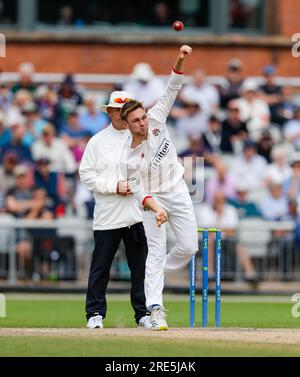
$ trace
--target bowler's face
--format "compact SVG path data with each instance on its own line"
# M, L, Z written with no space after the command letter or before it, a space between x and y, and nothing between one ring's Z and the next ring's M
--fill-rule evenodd
M127 117L127 122L129 129L133 136L146 136L148 131L148 122L147 115L144 109L140 108L137 109L129 113Z

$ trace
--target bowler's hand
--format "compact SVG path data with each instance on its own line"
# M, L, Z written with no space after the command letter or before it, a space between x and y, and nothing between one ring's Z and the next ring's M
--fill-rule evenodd
M187 45L182 45L184 46L181 46L179 54L179 57L184 59L185 58L192 55L192 49L191 47Z
M168 221L168 216L166 211L162 208L161 208L156 212L156 216L157 226L159 227L164 223Z
M128 181L124 180L120 180L117 185L117 194L121 196L133 195L130 189Z

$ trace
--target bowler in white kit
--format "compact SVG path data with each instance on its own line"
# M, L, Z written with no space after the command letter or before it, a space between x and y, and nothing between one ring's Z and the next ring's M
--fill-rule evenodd
M137 101L128 101L121 110L121 119L126 122L131 133L123 159L126 163L127 175L129 182L134 182L136 187L130 187L143 207L148 198L152 196L168 213L169 222L176 237L176 245L167 255L166 244L166 229L165 224L158 228L154 213L144 210L143 219L148 246L148 256L146 261L145 284L146 305L151 314L150 319L153 330L167 330L168 326L165 319L165 313L162 294L164 285L164 272L173 272L178 271L185 267L198 249L198 241L197 226L192 202L188 189L183 179L184 169L178 160L176 150L170 138L166 125L166 121L178 93L182 86L182 80L185 60L193 52L189 46L183 45L180 50L164 94L156 104L146 112L141 103Z

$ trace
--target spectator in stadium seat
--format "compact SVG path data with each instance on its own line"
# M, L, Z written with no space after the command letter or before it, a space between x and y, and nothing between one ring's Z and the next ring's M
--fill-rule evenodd
M271 153L272 149L275 144L275 142L272 135L269 130L264 130L259 137L256 144L257 148L257 152L260 156L264 157L267 162L271 164Z
M59 127L59 115L58 96L56 91L46 85L41 85L37 90L35 94L35 98L40 116L49 123L53 124L58 131Z
M29 62L23 62L19 67L19 80L16 84L12 86L11 90L14 94L21 90L25 90L30 92L32 94L34 93L37 87L37 86L33 81L33 77L35 70L35 68L33 64Z
M299 152L295 152L290 158L289 162L292 170L291 172L291 176L284 182L284 191L289 198L292 199L298 199L300 196L300 154Z
M262 215L266 220L277 221L281 221L287 216L288 212L288 198L283 189L283 182L274 180L269 183L268 187L269 191L267 195L264 199L260 204L260 208Z
M207 82L205 73L200 69L193 72L193 82L184 86L180 94L180 98L184 101L186 99L190 100L193 99L199 106L205 115L209 116L212 114L216 113L219 108L219 100L220 102L219 94L217 90L214 86Z
M239 221L238 210L226 202L224 194L222 191L217 191L215 195L212 205L205 204L198 215L198 222L201 226L206 228L215 227L222 229L223 238L230 237L235 237ZM245 275L245 279L253 280L256 276L253 264L244 246L238 243L236 250L238 254L241 265ZM209 276L214 276L214 251L209 254L209 259L208 266ZM214 250L213 239L211 236L209 239L209 250Z
M165 2L160 1L156 3L155 4L153 8L153 16L151 17L151 21L150 25L159 26L167 26L171 25L172 22L170 14L170 10L168 6Z
M44 157L49 158L50 162L50 171L52 171L67 174L74 174L76 170L76 163L72 153L64 141L56 137L54 125L49 124L43 129L41 137L38 140L34 142L31 148L34 160L37 160Z
M295 109L296 107L293 101L293 89L289 86L283 86L281 89L281 100L279 106L278 105L277 119L276 123L278 123L279 124L281 128L287 122L293 118Z
M1 111L0 113L0 148L4 145L9 143L11 138L11 134L9 129L5 126L5 116Z
M50 160L44 157L37 160L36 163L36 168L34 174L34 181L35 187L43 189L47 193L48 201L47 205L54 214L60 205L64 205L66 201L66 193L65 180L64 175L56 172L50 171L49 168Z
M15 168L14 172L16 179L16 185L11 189L7 192L6 203L7 208L8 212L19 218L34 219L49 219L53 218L51 212L47 209L46 204L46 192L41 189L32 188L30 173L30 171L26 165L19 165Z
M18 156L16 152L12 151L9 151L4 154L2 163L0 166L0 192L6 194L8 190L15 186L16 179L15 178L14 170L16 167L18 163Z
M205 146L203 140L202 136L199 137L192 134L188 136L189 143L188 148L184 151L179 154L178 156L179 158L192 157L195 164L197 157L202 158L204 158L204 166L209 167L213 166L218 160L218 157L213 154L211 149L209 147Z
M46 206L46 194L44 190L38 189L32 189L31 184L30 172L27 166L23 165L20 165L15 168L14 173L16 177L16 183L14 187L7 192L6 199L6 206L7 212L21 219L43 219L48 220L53 218L53 215ZM25 270L28 270L29 266L31 248L29 238L27 232L17 231L16 234L16 242L17 240L16 253L22 257L24 264Z
M79 116L77 112L71 112L68 117L68 121L66 125L61 130L60 137L68 146L70 150L71 150L76 161L77 162L81 161L82 156L86 145L85 140L86 136L90 134L87 131L83 130L81 125Z
M22 118L23 120L22 112L21 114L21 109L27 104L33 102L33 98L32 94L28 91L23 89L18 91L15 95L12 103L7 110L6 115L5 113L6 119L6 123L7 127L11 127L15 122Z
M238 213L240 219L252 217L260 217L262 216L260 211L257 206L254 202L248 200L248 190L247 185L243 182L239 182L236 187L236 197L227 199L228 203L237 209Z
M11 126L11 137L10 141L2 146L1 151L0 157L0 161L2 161L5 154L10 151L14 151L18 155L18 159L20 163L26 163L30 164L33 162L30 149L24 143L24 138L26 130L23 122L19 121Z
M237 153L241 147L244 141L248 139L249 135L246 123L240 120L240 110L238 105L235 100L228 101L227 111L227 115L225 119L222 124L223 136L222 149L224 153Z
M164 84L160 78L157 77L156 78L151 66L147 63L142 62L135 65L129 81L123 86L123 90L127 92L134 98L142 103L146 110L153 106L158 100L162 95L164 91Z
M72 75L66 75L58 91L58 98L59 118L58 127L61 128L67 121L68 115L72 112L76 111L78 106L83 104L83 100L82 95L76 86L74 79Z
M262 73L263 73L265 80L264 84L260 86L260 89L263 94L262 98L266 101L268 105L270 110L271 120L272 122L277 123L278 119L278 115L279 105L281 101L281 87L275 84L275 78L276 70L275 66L271 65L266 65L268 66L263 67Z
M287 153L287 149L285 145L275 145L271 152L271 157L272 163L267 167L265 180L266 184L270 183L273 180L277 180L285 182L292 176L292 167L288 164L287 159L288 154Z
M286 217L283 219L286 221L292 221L295 223L294 236L294 241L297 247L296 251L299 252L300 244L300 219L298 207L298 201L294 199L289 199L288 202L288 213Z
M287 142L292 144L295 150L300 151L300 107L297 107L294 111L293 119L284 124L284 128L283 131L284 137Z
M74 10L72 6L69 5L65 5L61 7L59 11L59 20L58 18L57 24L63 26L69 26L73 24L74 20Z
M240 156L235 158L232 165L231 172L233 179L237 182L243 181L247 183L249 191L257 190L262 188L267 166L267 163L265 159L257 154L256 149L256 144L252 141L248 140L244 142L243 149L243 154Z
M219 93L220 95L221 107L225 109L228 105L231 100L236 99L240 97L240 89L243 82L244 81L242 73L243 69L242 63L239 59L233 58L228 61L227 67L227 71L225 77L225 83L218 86Z
M212 177L208 180L206 184L205 197L206 202L212 204L215 197L217 193L221 191L224 195L226 199L232 199L236 197L236 184L226 169L226 168L222 161L220 161L215 164L216 175Z
M23 139L24 145L31 147L31 146L36 139L40 136L44 128L48 123L43 119L41 117L39 114L37 106L34 102L29 102L24 105L22 109L22 114L24 117L26 128L26 132Z
M0 111L3 111L1 112L6 113L8 109L11 105L13 100L13 96L9 88L8 84L7 84L3 82L1 83L0 84Z
M194 138L201 137L203 133L207 130L208 124L208 118L206 114L204 114L197 102L191 99L186 98L178 104L174 106L171 112L171 116L175 121L175 126L178 133L178 137L188 138L189 135L193 135Z
M249 132L252 139L256 140L259 135L261 131L268 128L270 124L270 113L268 105L264 100L260 98L259 93L259 87L256 81L252 79L248 79L243 82L241 89L242 98L236 99L236 103L239 107L240 111L240 119L247 123L247 128Z
M216 154L221 155L224 150L224 133L222 127L222 123L218 118L217 116L213 115L211 115L208 121L208 127L206 131L204 131L203 136L204 145L211 149L214 154Z
M89 133L93 136L94 135L105 128L109 125L109 119L106 113L101 112L96 109L96 106L94 98L90 97L88 97L85 102L86 111L82 114L80 116L80 123L83 130L88 132Z

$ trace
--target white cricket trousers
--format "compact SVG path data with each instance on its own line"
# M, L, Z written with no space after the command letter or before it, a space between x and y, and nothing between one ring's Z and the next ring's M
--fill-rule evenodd
M164 272L174 272L183 269L189 262L198 249L198 240L197 225L192 202L186 185L184 181L180 192L165 193L153 194L154 199L168 212L169 219L169 223L175 235L176 240L176 244L167 255L166 246L166 227L164 223L160 228L157 225L154 212L148 211L144 212L143 220L148 246L148 254L146 262L145 279L145 288L146 304L147 308L153 305L159 305L163 306L163 299L162 294L164 286Z

